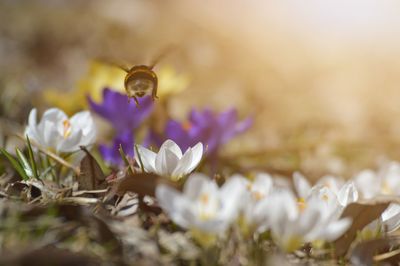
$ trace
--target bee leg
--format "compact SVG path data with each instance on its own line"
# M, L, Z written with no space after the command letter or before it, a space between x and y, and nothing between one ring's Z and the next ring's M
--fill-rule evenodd
M133 98L135 102L137 107L140 107L138 100L135 96L132 96L132 98Z
M153 100L158 99L160 98L157 96L157 87L155 87L152 92L152 98Z

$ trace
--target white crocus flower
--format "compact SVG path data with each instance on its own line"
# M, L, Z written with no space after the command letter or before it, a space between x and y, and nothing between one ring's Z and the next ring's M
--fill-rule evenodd
M331 176L326 176L322 178L312 187L306 178L299 173L295 172L293 176L294 187L299 198L299 202L307 201L311 198L318 198L324 201L332 210L336 208L335 212L340 215L342 210L349 204L358 200L358 191L353 181L349 181L344 184L342 180Z
M256 231L260 232L265 231L266 227L265 223L266 219L266 215L268 215L268 210L265 209L264 201L268 199L268 196L271 192L273 188L273 180L271 176L267 174L263 173L258 173L253 181L240 175L235 175L230 178L237 178L241 183L243 187L244 192L240 207L241 211L241 215L239 221L240 228L244 234L250 234Z
M182 193L166 185L161 184L156 187L156 197L161 207L175 223L184 228L190 230L193 234L197 232L197 241L202 242L201 238L206 236L223 234L232 222L236 219L238 212L238 205L242 197L243 191L243 187L239 179L235 178L227 180L223 186L219 188L215 181L204 175L196 173L191 175L186 182Z
M364 199L369 199L379 195L400 195L400 164L393 162L382 167L378 173L371 170L365 170L356 175L353 179L357 187L361 193Z
M141 168L142 166L146 172L155 173L159 175L171 177L171 179L176 181L193 171L197 167L201 160L203 153L203 147L202 143L198 143L193 147L189 147L183 155L182 152L178 145L173 140L166 140L162 145L158 153L156 153L142 146L138 145L138 149L139 155L134 157Z
M30 113L27 128L26 126L25 134L32 140L44 147L53 150L58 153L61 152L72 152L78 150L80 146L86 146L91 145L95 142L96 134L95 124L89 111L83 111L76 114L70 118L61 110L56 108L52 108L45 111L39 123L37 123L37 110L33 108Z
M288 190L284 191L274 192L269 195L267 202L265 200L265 208L269 210L267 218L268 220L268 225L271 230L272 235L276 243L283 249L287 251L293 251L298 248L304 243L319 241L332 241L338 238L347 230L351 223L350 219L344 219L338 220L330 209L326 208L325 204L320 200L312 199L299 205L295 197L291 191Z

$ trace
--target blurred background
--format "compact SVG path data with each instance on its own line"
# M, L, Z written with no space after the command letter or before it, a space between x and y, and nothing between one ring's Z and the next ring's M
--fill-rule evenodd
M400 60L400 2L383 0L267 1L209 0L151 1L71 1L63 0L43 1L1 0L0 5L0 104L2 128L25 124L29 111L33 106L44 108L50 105L43 100L42 91L50 89L62 92L71 90L88 71L91 60L101 58L132 64L148 64L166 47L173 44L176 48L165 56L159 65L169 65L191 78L187 90L172 98L169 105L171 115L182 120L191 108L209 106L216 110L237 107L241 117L253 115L256 122L250 131L227 147L233 154L244 157L245 165L262 165L269 169L278 169L283 171L300 170L313 177L328 173L348 176L365 167L375 167L384 161L400 159Z

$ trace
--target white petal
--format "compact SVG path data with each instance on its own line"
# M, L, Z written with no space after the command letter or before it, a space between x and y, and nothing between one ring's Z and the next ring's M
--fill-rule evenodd
M189 148L182 157L179 161L176 167L172 173L172 177L176 177L178 179L183 176L190 173L190 167L192 160L192 152L191 148Z
M55 123L59 123L63 121L68 119L68 116L61 110L57 108L50 108L44 112L42 117L41 122L44 121L50 121Z
M339 203L343 206L343 207L348 205L349 204L358 200L358 192L354 184L354 182L350 181L349 181L340 189L337 195Z
M298 172L295 172L293 175L293 180L295 189L299 197L304 199L308 197L308 195L310 192L311 186L310 184L303 175Z
M239 203L243 198L245 191L242 180L239 178L229 178L225 183L220 190L220 197L223 207L220 213L220 217L226 220L232 221L237 216L239 209Z
M28 124L25 130L25 135L27 135L30 139L39 143L40 145L43 141L39 136L37 130L37 111L35 107L34 109L32 109L29 115Z
M200 162L202 158L203 154L203 144L199 142L195 146L191 148L192 156L192 160L190 165L188 169L189 172L193 171L198 165Z
M266 196L267 195L272 191L273 185L273 181L271 176L267 174L263 173L258 173L253 183L253 189L262 193Z
M168 214L174 222L182 227L187 228L190 226L190 222L184 217L188 215L187 211L191 209L188 207L188 203L184 197L180 193L174 189L162 184L156 187L156 197L160 205L164 211L168 213Z
M188 174L194 170L197 166L200 163L203 152L203 147L201 143L197 143L193 148L188 148L184 155L182 157L179 161L176 168L175 169L172 174L172 176L175 176L180 177L180 176Z
M135 155L135 159L137 163L140 167L142 167L139 159L139 155L143 165L143 167L146 172L155 173L156 171L155 167L156 153L140 145L137 145L137 147L139 154L137 154Z
M383 225L388 233L392 232L396 230L400 227L400 205L398 204L390 204L388 208L381 214Z
M328 241L333 241L335 240L345 233L350 226L351 226L352 222L350 218L345 218L340 220L333 222L330 223L323 232L322 239Z
M156 156L155 163L155 167L157 174L161 175L170 176L174 170L177 166L179 159L174 152L168 149L164 148L165 149L160 149L159 153Z
M209 190L210 193L213 193L218 190L218 187L214 181L213 181L207 176L203 174L199 173L193 173L195 174L190 175L187 180L184 186L183 192L185 196L192 200L196 200L199 196L201 192L205 190Z
M62 136L60 135L58 130L54 122L48 120L41 121L42 125L43 123L43 132L41 132L43 135L43 141L44 141L43 145L45 145L47 147L56 148L57 144L58 143L62 140Z
M381 180L377 177L376 173L370 170L364 170L354 177L353 179L357 189L362 195L364 199L372 198L380 193Z
M175 154L178 158L179 160L182 156L182 152L178 145L173 141L169 139L168 138L161 146L159 152L160 152L165 149L169 150Z
M57 143L57 148L55 149L59 152L71 152L79 150L80 143L82 138L82 133L80 130L77 132L71 133L71 135Z

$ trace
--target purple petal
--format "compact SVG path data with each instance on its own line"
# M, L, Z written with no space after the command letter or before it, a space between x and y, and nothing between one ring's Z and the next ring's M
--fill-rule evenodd
M121 145L125 153L126 154L130 157L134 157L133 142L133 134L130 132L125 132L115 137L111 146L103 145L99 145L99 150L104 160L108 163L112 165L119 165L123 164L123 161L120 155L119 150L120 145Z
M124 94L106 88L103 91L103 103L96 103L88 96L88 101L90 106L92 110L105 119L113 125L117 132L121 132L133 130L139 127L143 121L145 119L150 115L153 109L153 102L150 96L143 97L138 99L139 105L138 107L133 100L130 101L128 97Z

